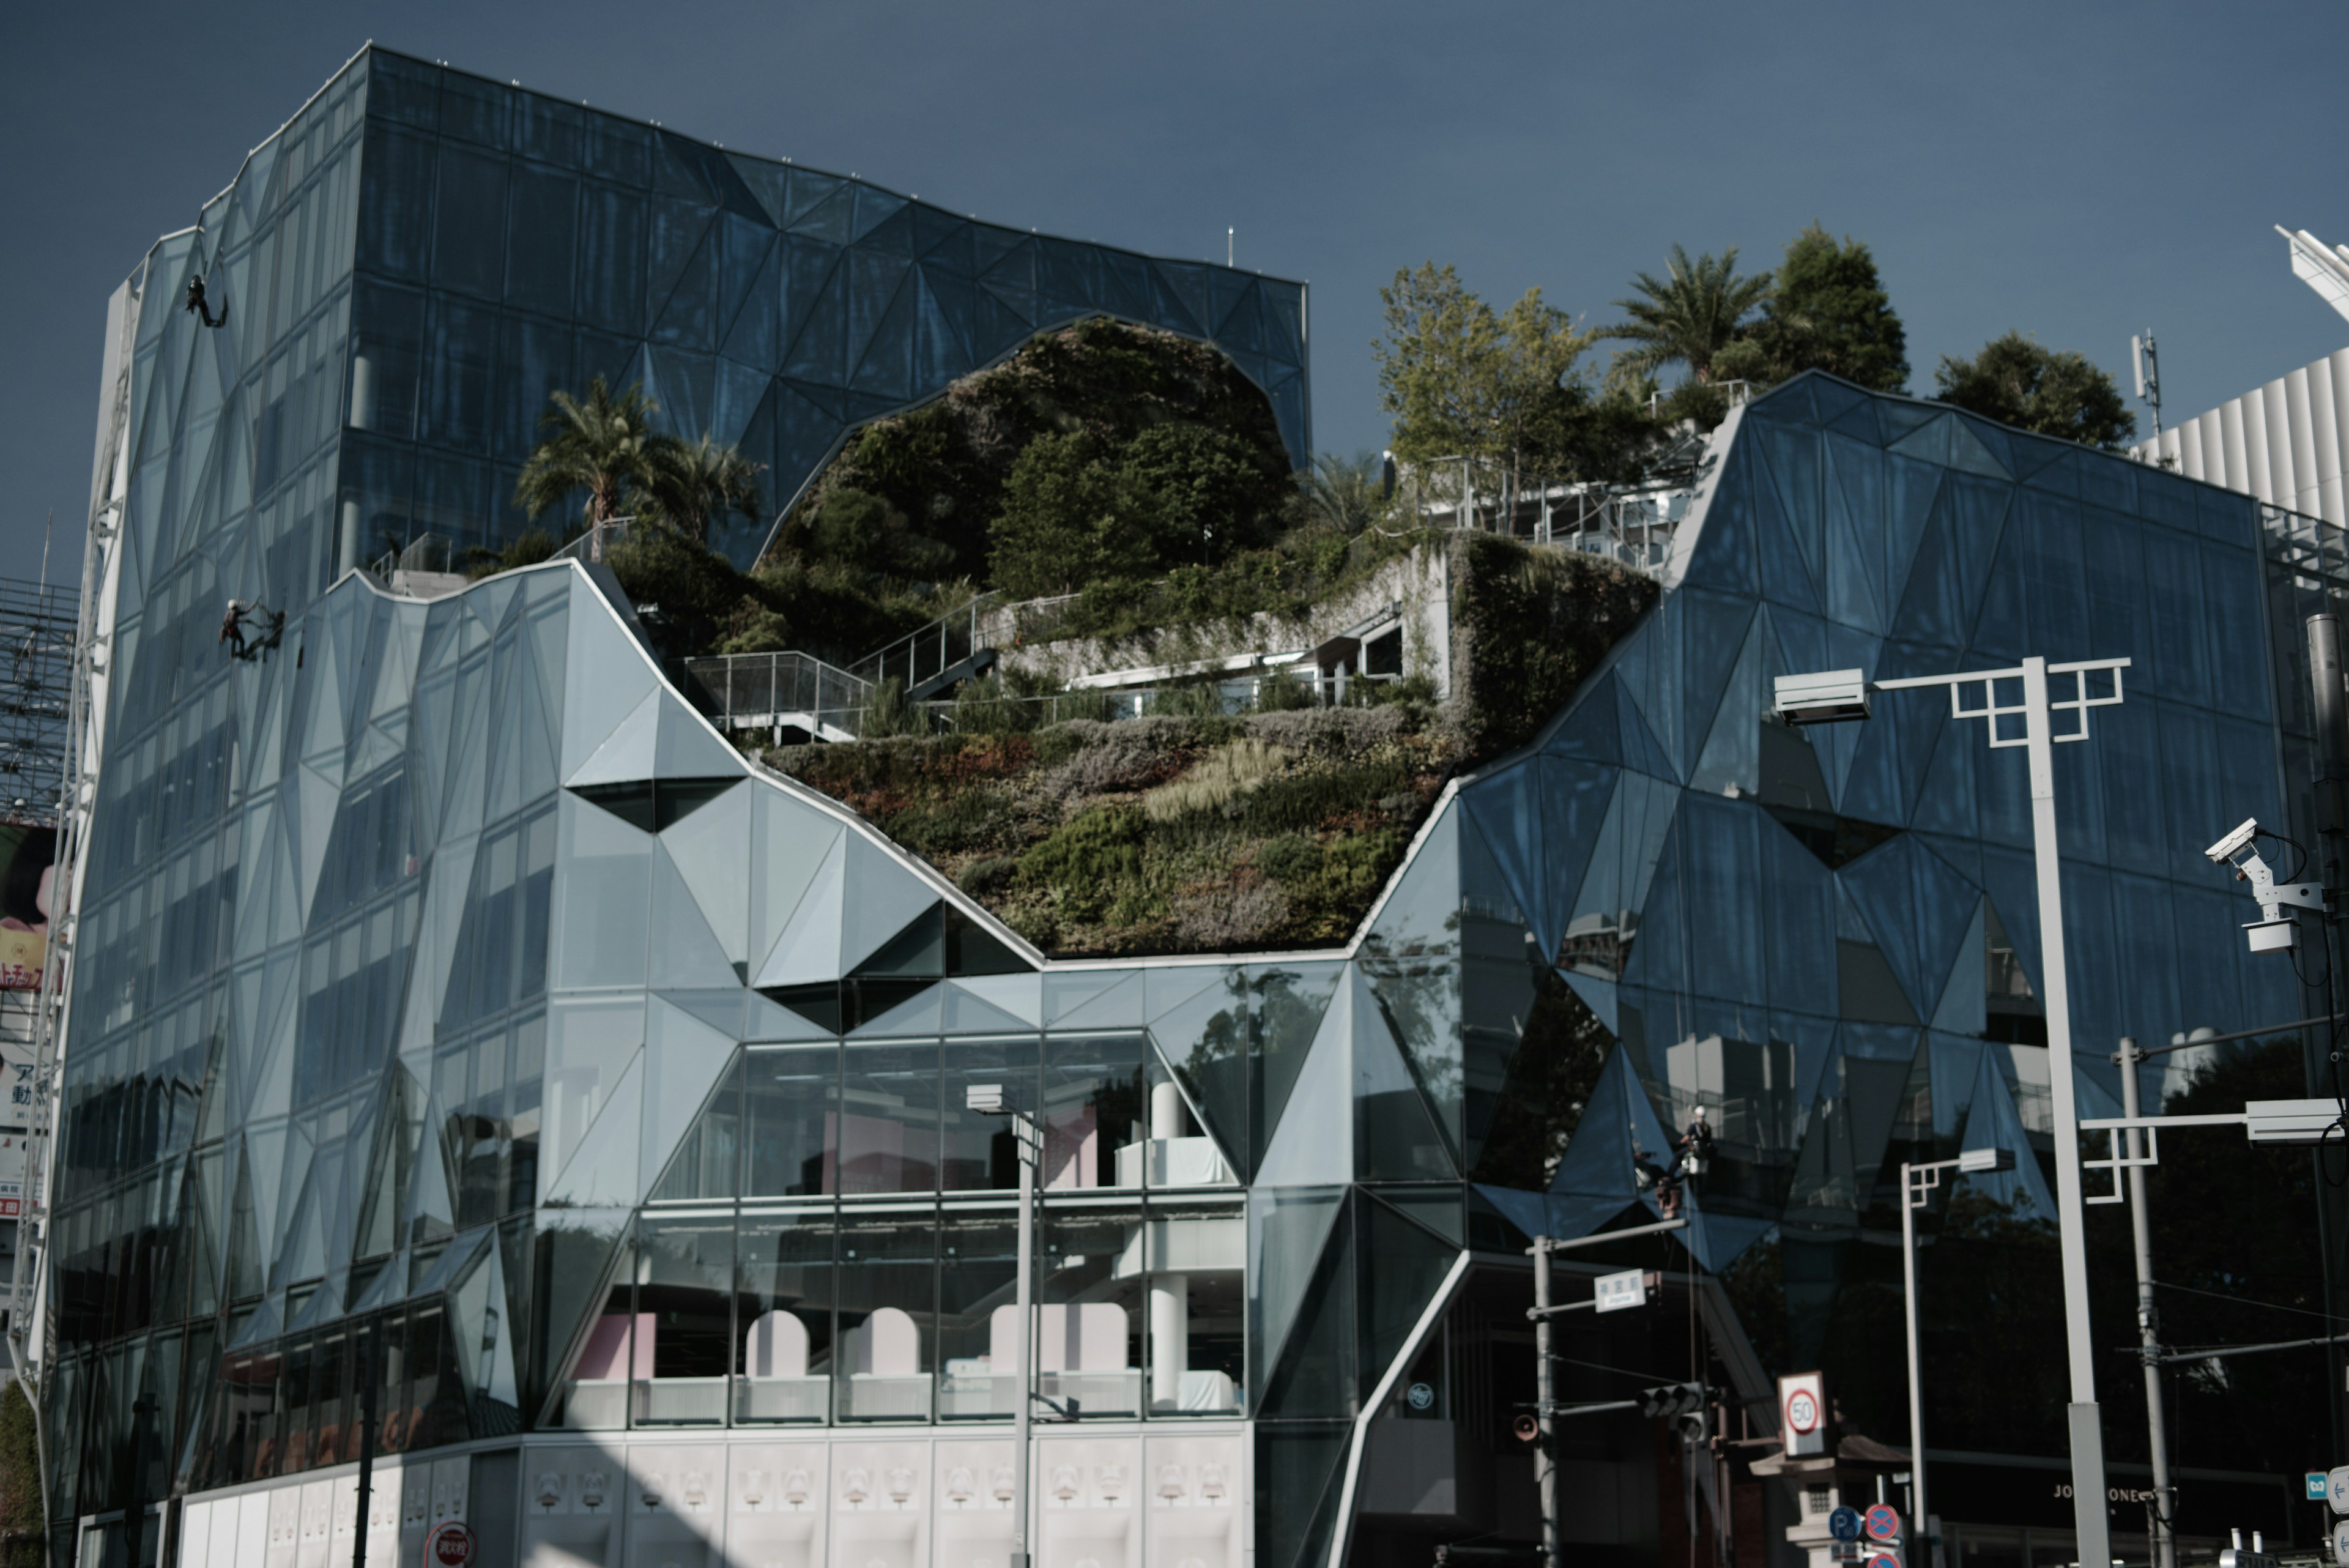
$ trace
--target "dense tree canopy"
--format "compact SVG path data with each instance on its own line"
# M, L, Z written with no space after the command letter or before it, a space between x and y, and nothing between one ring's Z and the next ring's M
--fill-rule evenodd
M2136 421L2112 377L2076 352L2049 350L2019 332L2011 332L1989 343L1971 359L1943 357L1936 371L1936 399L2024 430L2111 451L2126 446L2135 436Z
M1384 409L1395 417L1391 450L1403 462L1464 456L1513 475L1537 475L1557 479L1625 478L1651 434L1629 398L1598 395L1580 362L1596 335L1576 329L1567 313L1544 302L1539 288L1530 290L1505 312L1497 312L1461 283L1454 267L1431 264L1402 271L1380 293L1385 307L1386 334L1373 345Z
M1903 326L1881 284L1872 254L1866 245L1847 236L1840 242L1815 223L1790 240L1757 322L1716 355L1713 370L1720 379L1744 379L1759 386L1775 384L1816 368L1878 391L1905 390L1909 369Z

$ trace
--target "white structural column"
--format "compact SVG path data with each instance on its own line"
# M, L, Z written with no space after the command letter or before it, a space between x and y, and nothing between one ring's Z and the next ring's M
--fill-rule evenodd
M2111 1562L2105 1467L2095 1394L2078 1137L2052 753L2053 740L2047 661L2035 656L2023 661L2035 877L2037 884L2059 1216L2060 1264L2064 1293L2070 1399L2067 1413L2072 1459L2078 1562L2099 1568ZM2072 679L2085 685L2085 672L2074 672ZM2079 732L2085 738L2085 710Z
M1145 1259L1145 1265L1153 1269L1148 1288L1151 1369L1151 1407L1154 1411L1180 1409L1183 1380L1187 1370L1188 1306L1188 1275L1162 1269L1163 1259ZM1180 1087L1170 1080L1152 1087L1150 1138L1161 1149L1187 1132L1185 1109ZM1146 1179L1155 1183L1159 1177L1154 1171Z

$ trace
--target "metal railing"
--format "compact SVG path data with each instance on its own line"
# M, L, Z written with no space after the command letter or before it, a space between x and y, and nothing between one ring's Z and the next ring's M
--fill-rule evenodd
M1000 644L987 638L992 613L999 601L998 595L983 593L917 630L854 662L848 672L872 684L894 678L916 698L927 696L936 687L974 671L973 666Z
M388 551L367 568L367 574L388 587L395 572L450 574L459 571L453 540L439 533L427 533L417 536L398 551Z
M551 559L574 559L585 564L601 563L611 547L628 542L635 517L629 516L614 518L592 524L583 533L553 553Z
M719 728L730 731L795 728L827 740L852 740L863 732L877 683L801 651L782 651L688 659L683 662L688 694Z
M1491 532L1611 560L1644 573L1660 571L1671 556L1671 543L1693 495L1693 482L1677 479L1638 485L1557 481L1536 475L1515 474L1477 460L1454 456L1406 467L1399 480L1399 497L1404 508L1432 526Z

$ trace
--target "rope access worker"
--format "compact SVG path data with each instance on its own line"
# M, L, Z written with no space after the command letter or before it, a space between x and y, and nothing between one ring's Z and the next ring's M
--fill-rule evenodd
M243 624L253 608L233 597L228 603L218 640L229 645L232 656L241 659L249 657Z
M228 311L225 305L216 319L209 310L204 282L200 276L191 276L188 279L185 309L197 315L205 327L218 327L225 325L228 318Z
M1712 1158L1714 1137L1706 1118L1706 1109L1701 1104L1693 1108L1692 1119L1684 1134L1675 1143L1678 1173L1692 1178L1703 1175Z

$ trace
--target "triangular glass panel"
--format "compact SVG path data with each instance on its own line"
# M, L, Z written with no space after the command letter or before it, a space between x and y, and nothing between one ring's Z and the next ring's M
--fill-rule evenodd
M752 995L738 985L692 989L665 988L657 993L660 1000L683 1011L731 1039L743 1039L746 997Z
M1287 1080L1264 1087L1264 1126L1269 1136L1253 1179L1257 1186L1308 1186L1347 1182L1353 1179L1355 1168L1350 1064L1354 986L1344 987L1324 1013L1310 1049L1296 1066L1281 1061ZM1293 1103L1295 1115L1282 1114Z
M985 1034L1016 1033L1036 1030L1040 1004L1040 978L1001 977L948 983L944 989L941 1031L947 1034ZM973 988L992 985L1000 995L1007 981L1017 991L1009 1000L1022 1010L1019 1014L1009 1011Z
M600 593L587 587L574 593L568 621L568 652L564 664L567 685L564 711L562 772L567 781L656 688L657 679L642 648Z
M652 853L649 929L658 936L647 944L647 983L661 988L708 989L740 983L741 971L709 924L663 845L657 843Z
M840 924L847 852L846 836L835 836L754 977L754 985L763 988L835 981L841 974Z
M649 1003L642 1094L642 1144L638 1171L655 1176L666 1170L679 1141L704 1109L737 1054L734 1039L656 996Z
M1259 1347L1257 1376L1261 1383L1288 1336L1328 1240L1342 1211L1344 1188L1293 1189L1257 1187L1249 1192L1247 1208L1250 1277L1250 1345Z
M752 832L750 853L749 952L754 964L763 964L807 890L841 841L842 825L762 782L752 783Z
M678 822L662 835L662 846L731 964L746 964L750 959L750 868L745 865L744 849L752 837L753 787L744 780L718 795L710 805Z
M1354 1177L1359 1180L1451 1181L1459 1179L1447 1143L1378 1010L1358 996L1352 1008L1352 1111L1354 1118ZM1330 1116L1326 1106L1304 1112L1318 1119ZM1328 1020L1337 1020L1343 1003L1331 1007ZM1359 992L1362 985L1358 978L1347 990ZM1300 1078L1299 1094L1314 1085Z
M843 987L843 992L854 989L857 1004L855 1018L847 1020L853 1033L865 1037L933 1035L940 1033L946 988L935 981L907 980L893 981L858 981Z
M1267 1356L1262 1392L1252 1407L1259 1419L1351 1414L1355 1405L1359 1330L1354 1287L1355 1226L1342 1205L1309 1286L1277 1355Z
M1960 1143L1961 1148L1988 1147L2007 1149L2015 1158L2011 1171L1960 1175L1958 1179L1974 1191L2028 1218L2047 1222L2057 1213L2029 1135L2024 1128L2005 1079L1995 1067L1996 1050L1985 1050L1982 1054Z
M815 1037L842 1033L844 1015L840 981L815 983L760 988L761 995L815 1027Z
M1135 969L1049 971L1043 975L1046 1026L1056 1029L1142 1026L1146 1021L1144 972Z
M1461 1255L1459 1246L1440 1239L1368 1193L1359 1195L1355 1207L1359 1229L1357 1297L1361 1316L1360 1398L1367 1399L1402 1350Z
M840 925L840 959L845 969L853 969L883 945L939 896L934 888L860 831L847 836L844 893Z
M564 782L569 787L619 783L647 783L654 777L661 701L658 692L647 695L611 732L595 752L570 772Z
M645 1074L642 1054L632 1059L569 1161L549 1185L540 1203L545 1207L583 1207L634 1205L640 1198L637 1182Z
M711 730L708 722L666 691L659 693L657 740L653 760L653 775L663 779L691 780L742 777L747 770L740 755Z

